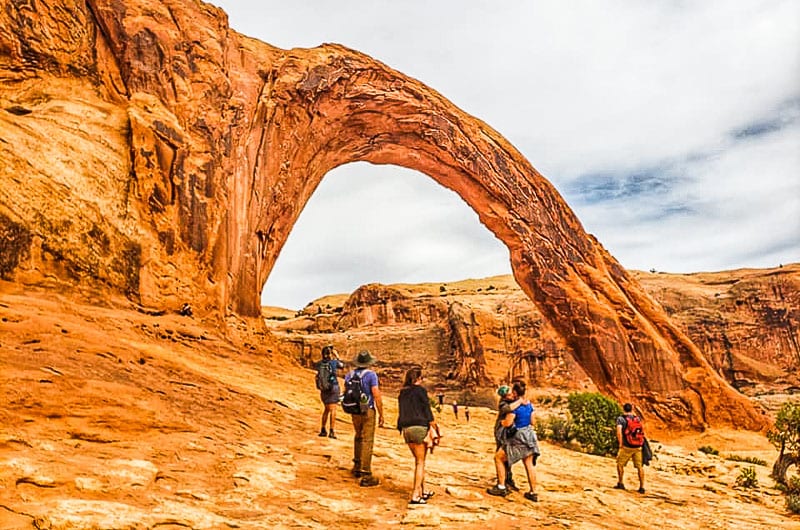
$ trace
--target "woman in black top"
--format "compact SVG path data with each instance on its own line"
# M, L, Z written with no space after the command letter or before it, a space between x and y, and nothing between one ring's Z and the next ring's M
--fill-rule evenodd
M408 370L405 376L404 385L398 397L399 412L397 427L401 432L415 459L415 466L412 496L409 504L426 504L428 499L433 496L433 492L424 490L424 468L428 445L432 447L437 444L440 436L438 427L434 420L426 390L418 384L422 376L422 371L418 366Z

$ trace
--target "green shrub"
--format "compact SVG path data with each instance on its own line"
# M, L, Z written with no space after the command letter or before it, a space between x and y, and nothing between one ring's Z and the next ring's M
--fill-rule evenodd
M622 411L618 403L598 393L573 393L568 396L568 407L572 420L572 432L575 438L589 454L602 455L612 454L617 450L616 425L616 418L621 415Z
M739 455L734 454L730 454L725 457L725 459L731 461L748 463L761 466L767 466L767 462L765 460L755 457L743 457Z
M800 514L800 494L789 494L786 498L786 506L789 511L795 514Z
M703 446L698 448L699 451L704 453L706 454L715 455L719 455L719 450L716 449L711 446Z
M755 467L749 467L741 468L739 476L736 479L735 484L736 486L749 489L758 487L758 482Z
M792 476L787 482L785 489L786 493L796 495L800 495L800 476Z
M537 417L534 423L533 428L536 434L538 440L545 440L549 438L549 434L547 424L547 419Z
M777 415L775 425L767 434L767 438L779 451L778 460L774 463L771 476L780 484L786 484L786 474L789 467L800 458L800 403L786 402L782 406Z
M550 416L548 419L547 427L551 435L551 439L560 443L569 443L575 436L573 423L568 419L558 416Z

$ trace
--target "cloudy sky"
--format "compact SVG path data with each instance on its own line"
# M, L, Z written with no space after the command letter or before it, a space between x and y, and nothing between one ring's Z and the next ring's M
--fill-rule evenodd
M716 271L745 267L771 267L800 260L800 0L623 1L619 0L551 1L403 0L369 1L211 0L226 11L235 30L283 48L312 47L329 41L355 48L432 87L467 112L484 120L514 144L557 188L585 226L627 268L676 272ZM346 165L329 173L307 205L280 256L262 295L263 303L296 309L324 294L348 292L365 283L448 281L510 273L508 252L458 196L422 174L401 168L363 164Z

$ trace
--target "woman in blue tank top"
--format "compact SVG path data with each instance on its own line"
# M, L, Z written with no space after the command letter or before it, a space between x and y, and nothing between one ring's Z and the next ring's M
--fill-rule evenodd
M525 498L533 502L538 502L538 497L535 492L536 482L534 467L540 453L537 438L532 426L533 406L525 396L526 392L526 383L517 380L512 386L512 395L516 400L510 404L510 409L500 423L506 428L506 441L497 451L494 458L497 476L497 485L486 490L490 495L505 496L511 492L506 486L506 461L511 465L521 460L524 464L529 485L529 491L524 494Z

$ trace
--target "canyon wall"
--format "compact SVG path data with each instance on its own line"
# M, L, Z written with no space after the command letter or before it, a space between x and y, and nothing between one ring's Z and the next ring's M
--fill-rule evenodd
M516 149L488 125L462 111L429 87L363 54L336 44L309 49L282 50L231 31L224 11L196 0L56 0L45 3L10 2L0 13L0 161L0 225L3 279L37 283L69 282L122 292L138 305L172 311L189 302L199 314L258 316L260 292L297 218L323 177L333 168L356 160L415 168L456 193L477 212L480 221L508 247L515 279L598 387L622 399L637 398L657 421L695 429L714 422L762 429L765 417L717 375L698 349L611 255L583 227L555 189Z

